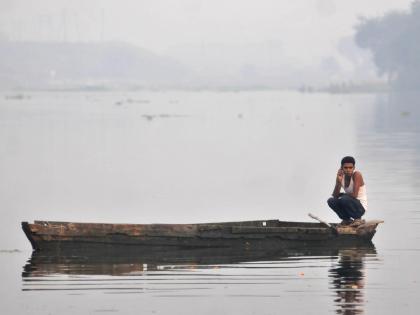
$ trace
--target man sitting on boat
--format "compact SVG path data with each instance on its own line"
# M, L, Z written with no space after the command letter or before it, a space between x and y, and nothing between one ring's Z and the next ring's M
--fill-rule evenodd
M335 187L331 198L327 201L330 208L334 210L338 216L342 219L341 225L346 225L357 226L365 222L361 218L364 214L367 208L367 197L365 184L362 175L359 171L355 171L355 159L350 156L346 156L341 161L341 167L338 171L337 174ZM340 192L343 188L344 193Z

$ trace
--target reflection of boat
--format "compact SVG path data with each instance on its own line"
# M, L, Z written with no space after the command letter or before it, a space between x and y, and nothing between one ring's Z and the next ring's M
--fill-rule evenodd
M80 223L45 221L36 221L32 224L22 221L22 227L34 250L42 250L46 248L93 247L108 245L134 245L161 246L190 248L217 247L229 247L241 245L249 247L260 247L262 242L276 248L287 247L294 244L321 245L330 244L352 244L369 242L376 232L376 228L380 221L370 221L358 227L341 227L333 224L329 227L321 223L295 222L288 222L276 220L267 220L265 221L253 221L195 224L114 224Z
M285 249L277 249L273 247L264 247L249 249L242 247L218 248L184 249L144 246L146 247L135 247L117 246L106 246L95 249L48 249L40 251L34 251L30 259L24 268L23 277L34 277L55 274L100 275L111 275L115 276L141 273L146 270L163 270L177 266L185 265L191 268L202 266L264 261L277 261L291 258L298 259L310 256L321 256L338 257L342 251L343 247L318 247L296 246ZM373 243L349 247L344 247L344 249L365 252L376 252Z

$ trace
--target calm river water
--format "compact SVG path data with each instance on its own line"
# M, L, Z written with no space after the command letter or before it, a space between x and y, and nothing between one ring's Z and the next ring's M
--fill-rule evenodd
M334 95L271 91L218 92L140 91L136 92L2 92L0 99L0 209L3 224L0 233L0 290L2 314L95 314L100 313L141 314L416 314L420 306L420 274L417 265L420 260L420 103L415 95ZM112 257L93 257L32 255L29 243L20 229L20 222L38 219L87 222L166 223L184 223L271 219L310 221L306 213L311 212L331 222L339 221L325 204L332 191L340 158L345 155L354 155L366 181L369 203L366 219L384 219L373 240L374 247L326 249L308 248L279 252L274 249L250 253L211 251L184 251L155 254L140 258L123 254Z

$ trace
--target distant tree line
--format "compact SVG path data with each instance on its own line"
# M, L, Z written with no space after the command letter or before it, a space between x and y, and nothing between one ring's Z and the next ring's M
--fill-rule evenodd
M420 88L420 1L416 0L412 4L409 12L391 12L382 17L370 18L362 18L356 28L356 32L355 39L358 46L368 49L372 52L374 60L380 75L387 75L390 81L395 88L403 90L411 90Z

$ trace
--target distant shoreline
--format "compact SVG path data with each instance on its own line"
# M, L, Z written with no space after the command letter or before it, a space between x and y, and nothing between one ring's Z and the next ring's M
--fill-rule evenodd
M294 91L302 93L317 93L340 94L370 94L387 93L391 91L391 87L387 84L381 83L338 83L325 86L317 87L307 85L303 85L299 87L291 87L251 86L223 86L219 87L215 86L193 86L189 87L171 86L150 86L117 84L75 85L50 86L38 87L23 86L7 88L0 88L0 91L6 92L17 93L6 97L10 99L25 99L22 93L31 91L36 92L108 92L123 91L127 92L146 91L182 91L199 92L203 91L218 92L236 92L259 91Z

